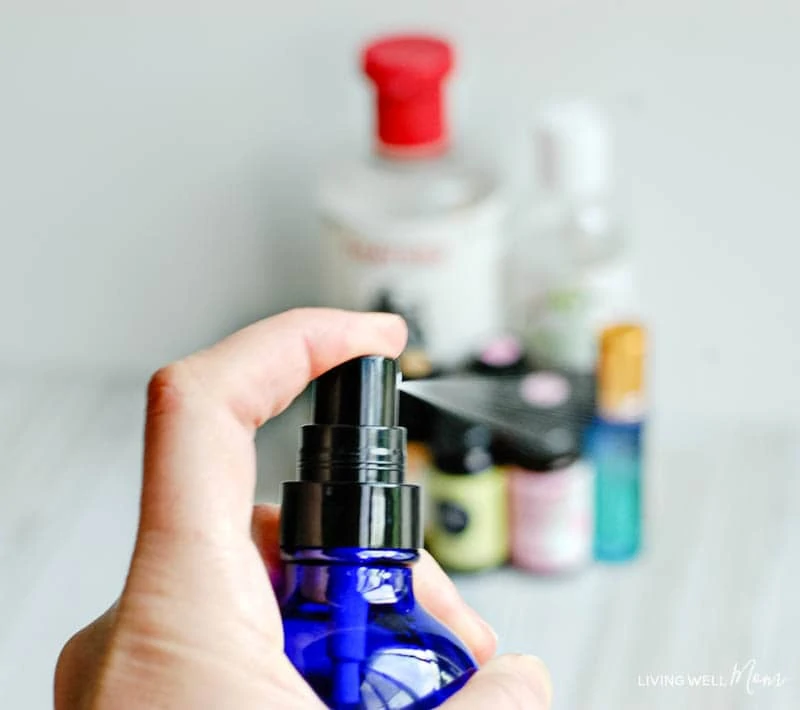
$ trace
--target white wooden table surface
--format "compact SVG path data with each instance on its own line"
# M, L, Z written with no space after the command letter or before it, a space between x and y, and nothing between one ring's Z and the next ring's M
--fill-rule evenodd
M554 676L557 710L697 709L708 710L797 710L800 706L800 451L796 426L704 421L698 417L658 427L650 440L648 553L632 565L593 568L570 579L538 579L510 569L457 579L467 599L496 627L502 651L529 651L545 658ZM132 545L137 510L143 405L143 382L7 374L0 377L0 707L4 710L50 708L52 671L60 646L73 631L109 605L120 590ZM276 500L279 479L292 476L296 429L305 413L297 408L267 427L259 438L259 499ZM781 687L747 686L748 669L731 688L732 670L749 665L759 676L781 674ZM698 677L700 683L725 681L729 687L689 687Z

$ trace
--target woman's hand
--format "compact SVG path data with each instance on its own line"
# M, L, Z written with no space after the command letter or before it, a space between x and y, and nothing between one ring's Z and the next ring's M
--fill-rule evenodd
M254 505L256 474L254 435L259 426L285 409L310 381L341 362L369 353L397 358L405 344L406 330L400 317L382 314L363 314L323 309L294 310L254 324L212 347L158 371L149 384L140 519L134 554L121 598L102 616L74 636L63 649L55 674L55 710L154 708L252 710L321 707L321 703L284 655L281 618L268 573L279 572L276 507ZM490 660L495 650L494 633L463 601L452 584L429 556L424 556L413 572L419 601L464 640L483 667L444 707L455 709L496 707L534 710L549 707L550 687L548 673L536 658L511 655Z

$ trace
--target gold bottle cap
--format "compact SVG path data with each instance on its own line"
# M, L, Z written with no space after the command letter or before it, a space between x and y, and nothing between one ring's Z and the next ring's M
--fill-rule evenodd
M399 363L404 379L420 379L429 376L433 370L432 364L426 352L420 348L408 348L399 356Z
M644 414L645 405L644 396L644 371L646 336L645 330L640 324L624 323L607 328L600 334L598 370L597 372L598 406L601 415L611 419L632 421L641 419Z

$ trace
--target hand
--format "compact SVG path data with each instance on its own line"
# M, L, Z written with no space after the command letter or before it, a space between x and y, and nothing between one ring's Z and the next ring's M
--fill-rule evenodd
M395 316L303 308L252 325L216 345L156 372L149 385L140 519L135 549L122 595L109 611L69 640L58 661L55 683L55 710L126 710L130 708L245 709L322 707L320 701L284 655L280 613L268 574L279 571L276 507L253 505L256 477L254 434L259 426L286 408L310 381L332 367L359 355L374 354L398 357L407 337L402 320ZM493 659L496 640L491 630L460 598L455 588L429 556L424 556L413 572L419 602L463 639L484 667L444 706L452 710L491 707L536 709L549 707L550 681L542 663L532 657L510 656Z

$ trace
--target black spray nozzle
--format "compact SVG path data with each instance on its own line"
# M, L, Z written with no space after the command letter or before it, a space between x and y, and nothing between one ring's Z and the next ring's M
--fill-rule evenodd
M302 429L299 471L301 480L351 482L402 483L405 458L405 430L398 427L399 371L397 361L379 356L364 356L344 363L322 375L314 382L314 401L313 422Z
M297 481L284 482L282 490L281 545L286 552L300 548L353 547L376 549L415 549L421 547L421 535L418 487L403 483L406 451L406 431L397 425L400 379L397 361L379 356L365 356L347 362L320 376L314 383L313 423L302 427Z
M318 378L314 385L314 406L313 423L320 425L370 426L395 427L398 422L398 396L399 372L397 361L379 356L365 356L347 362L329 371Z

